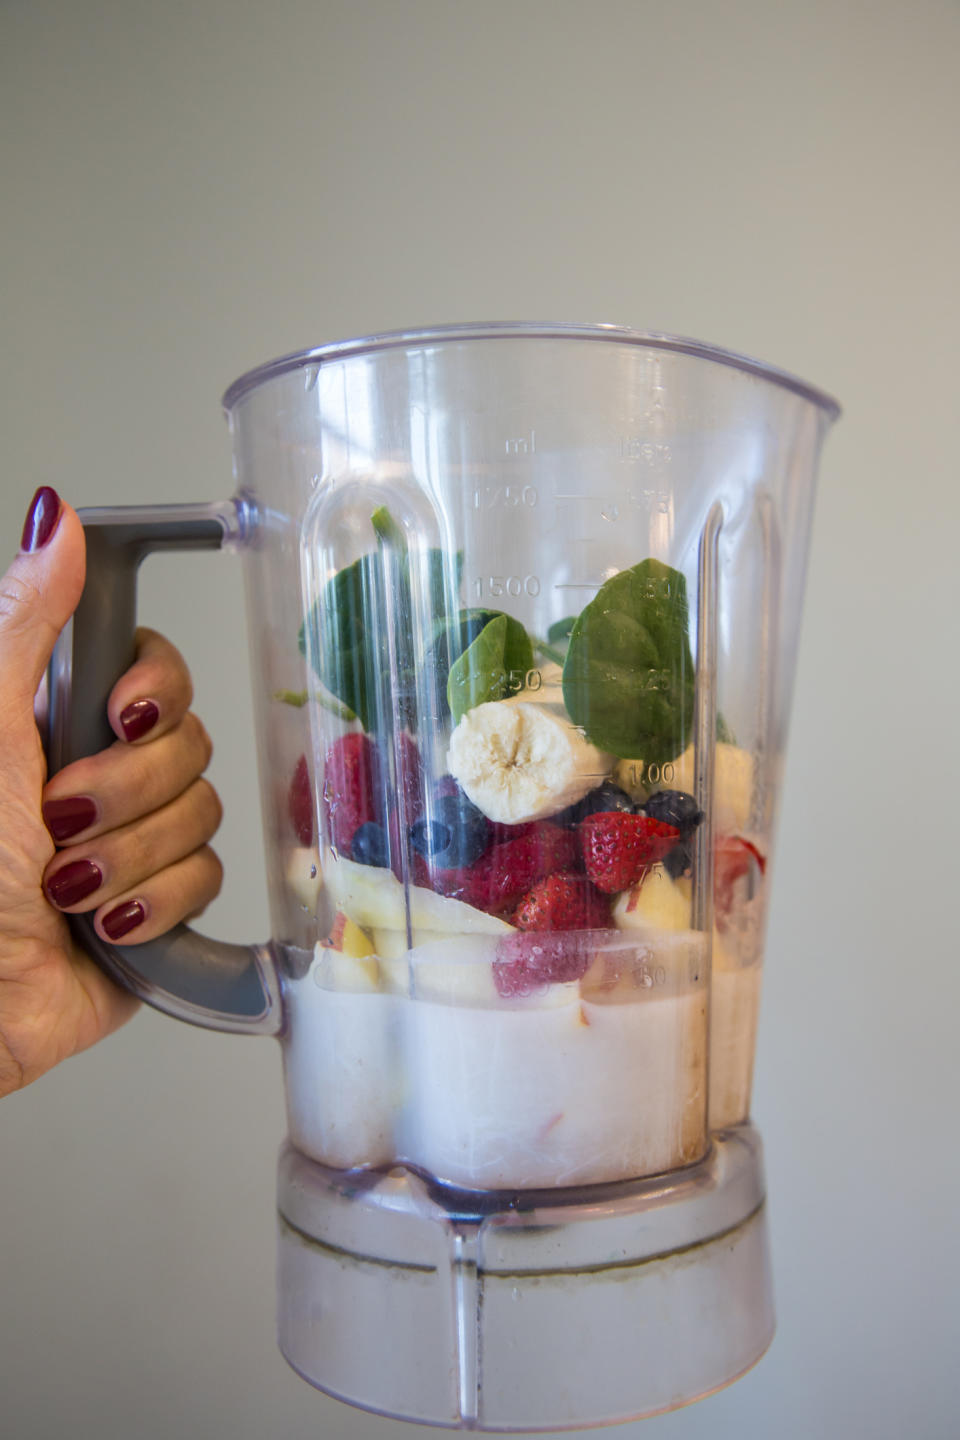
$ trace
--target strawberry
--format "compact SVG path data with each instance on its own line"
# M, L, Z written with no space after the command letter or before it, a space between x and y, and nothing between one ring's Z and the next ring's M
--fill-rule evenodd
M724 835L718 837L715 844L714 863L714 899L717 929L725 930L734 904L734 888L737 882L750 873L753 866L757 866L761 875L765 873L766 859L756 846L739 836Z
M648 867L662 859L678 840L680 833L676 827L648 816L617 812L597 812L581 822L577 827L586 873L600 891L610 894L628 889L639 879Z
M610 922L610 899L598 891L590 881L581 875L553 874L537 882L518 904L512 921L520 930L557 931L584 930L607 927Z
M381 822L382 806L382 774L380 760L375 747L367 736L355 733L342 736L330 747L325 758L323 800L329 836L334 847L348 857L353 836L360 825L370 821Z
M398 786L401 811L404 823L407 828L421 817L423 809L423 796L424 784L420 754L416 743L410 735L404 731L399 735L398 746L398 757L399 765ZM387 767L384 762L384 774Z
M531 932L516 932L502 938L497 946L497 955L492 967L494 982L499 995L506 998L530 995L552 983L564 983L581 979L589 967L592 956L592 949L586 936L576 931Z
M576 843L573 833L543 821L519 837L493 845L469 866L453 869L432 871L433 888L445 895L460 899L477 908L493 914L501 914L523 897L537 881L549 875L574 868L577 860Z
M305 754L301 754L296 764L288 791L288 814L300 844L304 846L312 845L314 837L314 805L312 788L307 760Z

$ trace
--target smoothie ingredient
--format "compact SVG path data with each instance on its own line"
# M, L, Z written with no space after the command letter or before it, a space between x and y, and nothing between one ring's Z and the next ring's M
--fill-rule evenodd
M503 613L490 620L451 666L447 684L447 701L455 723L459 722L466 713L478 706L499 700L523 688L534 662L532 645L523 625Z
M657 864L650 867L630 890L617 898L613 911L613 922L618 929L631 929L637 927L649 927L660 930L676 931L689 929L691 921L691 886L687 880L674 881L667 871L665 864Z
M652 793L642 808L645 814L675 827L682 832L691 830L701 823L704 816L693 796L684 791L666 789Z
M751 752L733 744L718 742L715 748L714 773L714 813L716 829L720 833L737 833L750 829L754 787L754 761ZM649 769L642 761L622 760L614 769L612 779L626 790L640 803L645 803L651 793L665 787L691 792L694 784L694 748L692 743L670 763L659 768L664 772L660 780L652 784L648 781Z
M587 973L593 955L589 937L580 932L515 933L499 942L493 968L493 977L498 994L503 998L530 996L548 985L578 981Z
M468 865L480 857L489 847L492 841L492 827L488 819L459 789L456 793L439 795L430 813L430 818L418 821L410 830L410 844L415 851L428 858L439 868L456 868Z
M353 834L350 846L350 858L355 862L363 865L384 867L390 863L390 847L387 833L383 826L375 821L369 821L360 825Z
M575 868L577 860L577 844L573 832L545 823L524 835L492 846L471 866L449 870L432 870L432 881L435 889L445 896L452 897L489 914L503 914L516 904L537 881L549 875Z
M564 873L550 875L533 886L518 904L512 918L518 929L526 931L577 930L601 929L610 925L610 898L600 893L585 876Z
M602 813L587 818L577 828L587 875L601 891L611 894L628 889L640 879L646 868L660 860L675 844L679 837L678 828L644 815L630 815L622 812Z
M714 891L715 921L718 930L723 931L727 928L734 905L736 883L752 874L758 877L765 873L766 863L765 857L753 843L740 836L732 835L722 835L716 840L714 856L715 887Z
M608 579L574 623L563 669L563 693L569 715L595 745L620 757L641 757L648 764L664 764L683 751L690 737L693 716L694 670L688 635L688 608L684 575L657 560L649 559Z
M335 741L325 756L323 796L328 832L335 847L346 855L350 856L353 837L360 826L370 821L380 821L382 808L382 774L380 757L372 741L364 734L348 734Z
M324 687L358 717L366 731L376 730L393 706L385 688L390 672L389 624L392 619L398 650L398 701L406 723L415 724L416 664L409 638L413 635L411 580L411 557L403 531L382 506L371 519L382 550L365 554L328 580L300 631L300 647ZM438 617L447 614L459 588L462 554L450 555L440 549L428 549L413 558L419 574L425 575L429 613ZM397 583L387 606L382 549L389 548Z
M314 804L312 787L306 755L301 754L297 761L290 784L288 794L288 813L295 833L301 845L309 847L314 843Z
M626 813L633 813L635 809L634 801L625 791L610 780L606 780L598 787L590 792L578 803L552 817L555 823L573 827L591 815L600 812L622 811Z
M363 929L400 932L406 937L407 917L404 886L389 870L359 865L343 857L326 854L323 863L324 881L336 907ZM413 930L433 931L444 935L509 933L513 927L506 922L460 901L415 885L408 888L410 923Z
M482 704L465 714L452 734L447 759L448 767L468 796L491 820L508 825L544 819L575 804L605 779L614 759L590 744L570 721L563 704L559 667L544 667L536 689L529 687L510 699Z

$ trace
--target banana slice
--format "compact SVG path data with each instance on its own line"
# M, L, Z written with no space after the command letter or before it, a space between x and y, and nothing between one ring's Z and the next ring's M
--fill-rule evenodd
M406 912L403 886L388 869L361 865L328 852L323 865L324 880L336 906L359 927L406 933ZM412 929L450 934L493 934L510 933L512 926L461 901L413 885L410 889L410 920Z
M616 758L595 748L569 720L562 698L560 666L543 667L539 689L525 689L514 697L477 706L465 714L452 734L447 760L448 768L472 802L493 822L515 824L546 818L574 804L604 781Z

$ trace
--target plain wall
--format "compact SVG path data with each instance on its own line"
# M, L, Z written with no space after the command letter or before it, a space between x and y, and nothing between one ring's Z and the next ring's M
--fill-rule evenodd
M770 933L754 1109L766 1141L779 1331L768 1357L737 1385L684 1411L625 1428L647 1440L687 1437L950 1437L960 1426L956 1137L958 961L952 914L957 798L957 608L958 155L960 12L953 0L679 0L673 4L551 1L203 0L8 0L0 6L0 259L3 469L0 532L11 555L34 487L50 482L75 504L214 498L231 492L229 449L218 396L241 370L289 349L387 328L471 319L608 320L708 339L793 370L839 396L846 413L827 443L815 526ZM278 1052L272 1043L215 1036L143 1012L123 1032L0 1105L0 1431L12 1437L397 1437L418 1432L323 1399L285 1368L273 1339L274 1165L284 1125ZM267 925L238 564L204 556L151 562L144 574L142 617L179 641L196 673L197 705L217 742L212 775L225 799L225 890L204 925L227 939L262 938Z

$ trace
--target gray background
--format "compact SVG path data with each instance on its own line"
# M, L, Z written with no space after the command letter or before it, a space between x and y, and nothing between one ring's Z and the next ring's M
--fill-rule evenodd
M229 448L217 398L240 370L291 348L383 328L476 318L610 320L704 337L794 370L838 395L847 413L827 443L815 529L769 947L755 1107L767 1144L779 1332L768 1358L738 1385L685 1411L626 1428L647 1440L702 1436L948 1437L958 1422L956 1023L960 994L951 905L957 785L955 641L957 492L958 6L945 0L876 0L444 3L41 0L0 4L3 475L0 532L12 554L32 489L49 481L77 504L211 498L231 491ZM397 1437L416 1432L324 1400L286 1370L273 1345L273 1177L283 1120L278 1055L272 1043L217 1037L143 1013L123 1032L0 1106L0 1429L13 1436ZM145 572L142 615L180 641L196 673L198 705L218 744L212 774L226 800L226 886L206 925L227 938L261 937L267 925L237 562L194 557L153 563Z

